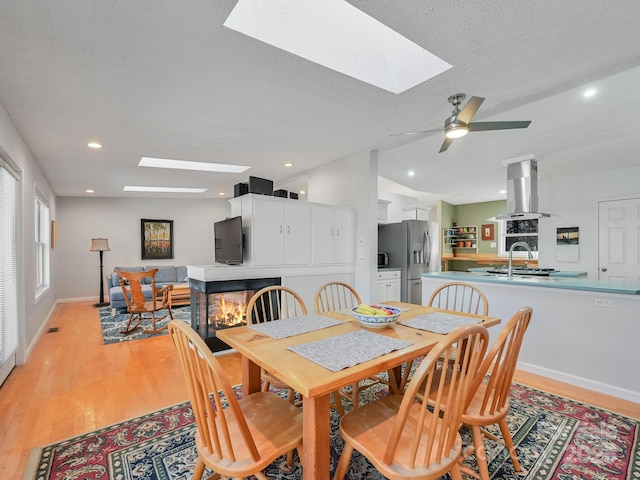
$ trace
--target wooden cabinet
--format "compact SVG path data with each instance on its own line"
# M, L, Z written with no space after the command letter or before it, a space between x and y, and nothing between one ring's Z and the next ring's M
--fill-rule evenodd
M351 263L353 258L353 215L352 210L348 208L317 204L312 204L311 210L312 220L312 263L319 264Z
M245 262L259 266L294 265L303 265L311 263L311 211L309 203L275 197L256 195L245 195L232 201L232 216L242 215L246 251Z
M394 301L400 301L401 297L401 270L392 270L386 271L378 270L376 287L375 302Z
M447 228L443 228L442 232L443 252L451 251L452 249L456 254L471 253L478 253L478 226L463 226L459 227L455 227Z

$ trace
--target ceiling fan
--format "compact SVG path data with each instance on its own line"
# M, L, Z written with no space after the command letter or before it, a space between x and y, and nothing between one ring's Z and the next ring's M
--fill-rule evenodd
M445 120L444 126L445 136L446 137L440 149L439 153L446 151L452 143L453 139L462 137L469 132L482 131L527 128L532 121L509 121L487 122L471 122L471 120L485 99L481 97L472 96L462 109L458 108L467 95L463 93L457 93L448 97L448 101L453 105L454 109L451 116ZM441 129L436 129L400 134L395 135L409 135L437 131Z

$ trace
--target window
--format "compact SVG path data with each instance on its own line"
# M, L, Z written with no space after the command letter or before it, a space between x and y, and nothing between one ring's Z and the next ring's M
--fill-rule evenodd
M36 190L35 201L35 244L36 266L36 300L42 296L49 288L49 243L50 233L49 208L43 196Z
M499 224L499 236L500 240L499 247L499 256L508 256L509 250L514 243L519 242L524 242L529 245L534 258L538 259L538 219L530 219L526 220L501 220ZM528 257L526 250L519 248L513 252L513 257Z
M0 374L2 368L18 347L18 299L17 254L18 184L17 176L0 157L0 264L2 268L0 272ZM0 376L0 384L5 379Z

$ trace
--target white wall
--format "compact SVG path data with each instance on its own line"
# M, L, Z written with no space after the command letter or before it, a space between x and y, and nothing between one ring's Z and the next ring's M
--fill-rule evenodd
M320 167L309 172L308 179L308 201L336 205L348 206L354 209L356 218L354 254L356 270L355 287L364 302L368 302L375 286L377 265L377 183L378 151L362 151Z
M539 180L539 206L541 211L557 215L539 221L540 234L539 245L539 257L544 266L561 270L587 271L589 279L598 279L598 201L635 197L640 197L640 167L623 169ZM580 238L578 262L558 262L555 255L556 231L557 227L575 227L579 227Z
M58 232L58 245L55 250L59 268L55 279L58 299L85 298L89 297L97 299L99 294L99 253L89 251L91 239L100 237L109 239L110 251L103 252L104 276L113 271L115 266L214 264L213 235L213 223L230 215L230 206L228 200L220 199L150 199L61 197L58 202L57 228ZM174 238L174 260L141 260L141 219L173 220Z
M18 226L18 326L19 344L16 354L16 364L23 364L41 329L44 325L54 305L56 296L54 279L57 267L57 260L53 250L51 258L51 288L35 302L36 269L34 252L35 238L35 216L34 197L36 187L48 202L51 220L56 220L56 199L46 179L35 162L30 151L13 124L4 107L0 103L0 152L6 160L15 165L20 174L19 191L20 200Z

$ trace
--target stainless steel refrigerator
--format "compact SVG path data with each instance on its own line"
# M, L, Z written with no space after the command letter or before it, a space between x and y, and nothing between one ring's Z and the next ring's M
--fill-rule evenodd
M387 253L388 257L389 268L401 268L401 300L407 302L415 304L422 304L422 290L420 277L423 272L440 271L441 263L439 241L439 231L437 222L417 220L405 220L401 222L378 226L378 251Z

